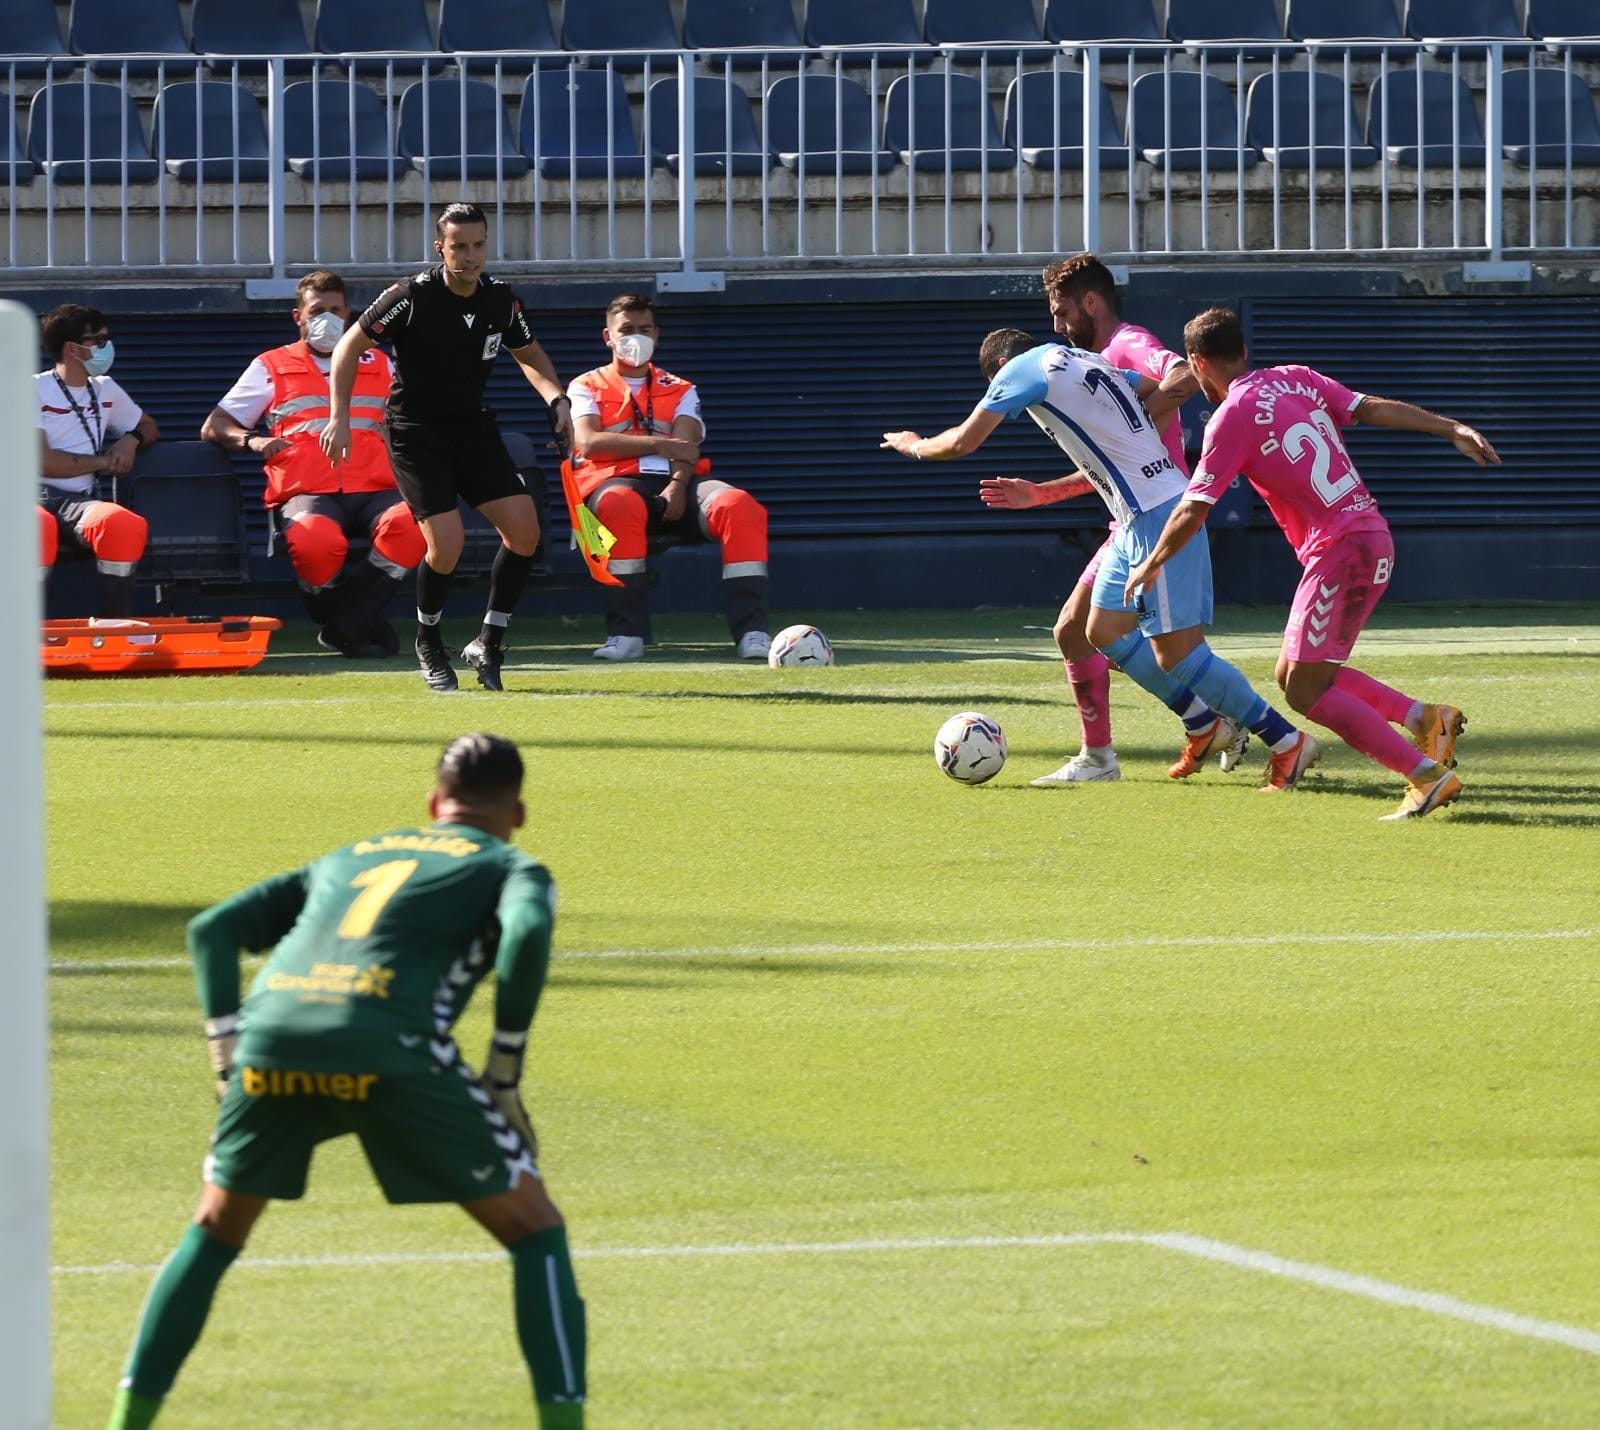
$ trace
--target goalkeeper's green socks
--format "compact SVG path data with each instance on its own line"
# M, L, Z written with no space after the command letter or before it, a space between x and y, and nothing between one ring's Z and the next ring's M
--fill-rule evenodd
M169 1392L184 1361L200 1337L220 1280L239 1254L237 1249L222 1244L197 1225L191 1225L156 1277L147 1297L122 1382L123 1390L108 1430L140 1430L151 1423L162 1399Z
M513 1264L516 1323L523 1354L531 1370L542 1430L582 1430L585 1393L586 1332L584 1303L578 1294L564 1226L555 1226L527 1237L509 1248Z

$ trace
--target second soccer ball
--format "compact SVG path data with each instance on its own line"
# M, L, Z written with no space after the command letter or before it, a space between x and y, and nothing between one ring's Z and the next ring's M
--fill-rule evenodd
M804 666L825 666L833 664L833 649L825 634L813 626L801 624L784 628L772 640L768 656L770 668Z
M998 723L984 714L968 711L953 715L939 728L934 741L934 754L941 770L952 779L971 785L981 784L994 777L1003 766L1007 755L1007 739Z

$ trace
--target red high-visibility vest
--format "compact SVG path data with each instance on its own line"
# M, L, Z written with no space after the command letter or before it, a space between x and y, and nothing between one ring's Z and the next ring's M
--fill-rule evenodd
M273 508L302 493L367 492L393 489L396 484L381 429L393 375L387 356L375 348L362 355L358 365L350 407L351 448L349 458L335 470L317 443L330 415L329 377L321 371L303 341L262 353L260 359L273 380L273 400L265 416L270 436L288 441L289 446L263 464L268 483L263 504Z
M651 364L644 388L636 396L626 380L610 365L583 374L574 381L592 394L599 411L597 421L602 431L637 435L670 436L676 411L693 384ZM581 458L574 455L572 467L580 499L585 499L602 483L614 477L639 475L638 457L611 458ZM709 472L709 463L703 459L696 467L696 475L703 475L702 467Z

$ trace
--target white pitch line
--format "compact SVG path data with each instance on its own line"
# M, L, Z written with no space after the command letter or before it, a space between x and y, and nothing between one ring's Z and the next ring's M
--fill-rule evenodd
M1288 1260L1266 1252L1178 1232L1146 1234L1118 1233L938 1238L871 1239L828 1242L790 1242L596 1248L575 1251L576 1260L823 1255L1017 1248L1051 1248L1116 1244L1143 1245L1466 1322L1520 1337L1550 1342L1600 1357L1600 1333L1462 1300L1324 1266ZM319 1257L243 1258L237 1265L243 1269L270 1270L501 1262L503 1251L375 1254ZM52 1267L57 1276L105 1276L154 1273L159 1265L118 1263Z
M1447 930L1377 933L1333 933L1313 931L1257 935L1160 936L1095 939L1043 939L1039 940L857 944L738 945L679 948L567 950L557 954L557 960L691 959L729 957L786 957L800 955L862 956L959 953L1104 952L1223 947L1234 948L1275 948L1314 944L1386 946L1443 942L1560 941L1600 939L1600 929L1550 929L1542 930ZM177 958L118 959L93 962L55 961L48 966L53 974L96 973L141 969L190 967L190 960Z

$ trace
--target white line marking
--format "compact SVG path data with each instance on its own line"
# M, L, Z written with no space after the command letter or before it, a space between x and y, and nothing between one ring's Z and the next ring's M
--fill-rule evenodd
M1471 1323L1510 1334L1554 1343L1600 1357L1600 1332L1535 1318L1320 1265L1288 1260L1269 1253L1179 1232L1149 1234L1119 1233L854 1240L850 1241L599 1248L574 1252L575 1260L820 1255L1010 1248L1046 1248L1116 1244L1143 1245ZM316 1257L242 1258L237 1267L257 1270L496 1262L504 1260L504 1252L434 1252ZM158 1266L110 1263L53 1267L54 1275L93 1276L153 1273Z
M738 945L679 948L569 950L558 953L557 960L683 959L731 957L784 957L800 955L852 956L898 954L1069 952L1099 952L1221 947L1238 948L1276 948L1311 944L1388 946L1400 944L1510 942L1587 940L1600 938L1600 929L1549 929L1541 930L1446 930L1393 933L1334 933L1313 931L1255 935L1160 936L1095 939L1043 939L1039 940L857 944ZM189 959L156 958L51 962L51 974L83 974L129 970L190 968Z
M1272 1254L1179 1233L1165 1233L1144 1237L1146 1243L1200 1258L1469 1322L1525 1337L1550 1341L1593 1355L1600 1355L1600 1333L1468 1302L1444 1294L1419 1291L1377 1279L1313 1264L1286 1260Z

